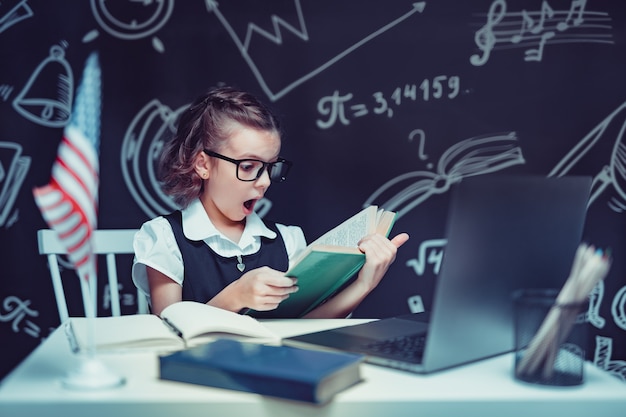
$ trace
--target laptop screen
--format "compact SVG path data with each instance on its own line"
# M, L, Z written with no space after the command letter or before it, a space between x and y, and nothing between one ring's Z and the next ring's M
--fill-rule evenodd
M575 251L581 240L591 183L588 177L547 178L538 176L492 176L468 177L453 189L447 224L447 242L434 296L428 343L423 360L435 368L450 361L452 355L459 361L470 360L476 356L495 355L513 350L512 315L511 293L519 288L560 288L568 277ZM485 340L490 343L485 348Z
M390 352L388 342L411 340L416 333L425 333L424 323L415 322L419 315L407 315L287 338L283 343L312 347L324 347L367 354L365 361L419 373L428 373L508 352L514 350L512 292L522 288L560 288L567 279L575 253L581 239L592 180L587 177L548 178L536 176L491 176L469 177L453 187L446 228L447 241L441 269L437 279L423 351L417 356L407 351ZM384 353L377 346L384 346Z

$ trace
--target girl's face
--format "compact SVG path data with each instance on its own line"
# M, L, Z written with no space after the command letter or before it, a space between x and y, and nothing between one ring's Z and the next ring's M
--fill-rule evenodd
M237 178L237 165L232 162L215 157L211 157L205 153L201 153L197 156L196 165L196 172L205 180L203 193L200 198L211 220L216 227L231 227L235 225L243 225L243 220L253 212L255 205L264 195L271 183L267 168L260 177L252 181L242 181ZM224 156L235 160L254 159L266 162L274 162L278 157L280 150L280 139L277 133L252 129L238 125L234 130L229 139L220 149L215 151ZM246 166L242 164L240 168L242 173Z

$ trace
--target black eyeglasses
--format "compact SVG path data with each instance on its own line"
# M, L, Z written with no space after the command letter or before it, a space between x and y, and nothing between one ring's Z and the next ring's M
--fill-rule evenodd
M230 162L236 165L236 176L239 180L248 182L250 181L254 181L260 177L267 168L271 182L281 182L285 180L293 162L280 158L274 162L266 162L254 159L243 159L239 160L230 158L212 151L204 149L204 152L208 155Z

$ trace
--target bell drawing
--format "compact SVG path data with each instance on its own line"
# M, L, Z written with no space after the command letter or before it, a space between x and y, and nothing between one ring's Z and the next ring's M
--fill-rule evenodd
M22 90L13 101L13 106L17 112L26 118L41 125L51 127L62 127L66 125L70 118L72 103L72 93L74 86L73 76L69 65L65 59L63 48L55 44L50 50L50 54L35 70Z

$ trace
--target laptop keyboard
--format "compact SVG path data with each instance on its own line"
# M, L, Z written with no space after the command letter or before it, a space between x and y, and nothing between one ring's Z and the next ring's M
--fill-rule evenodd
M417 334L405 335L396 338L368 343L364 345L365 348L378 353L389 355L406 359L421 359L423 355L426 337L426 333L419 333Z

